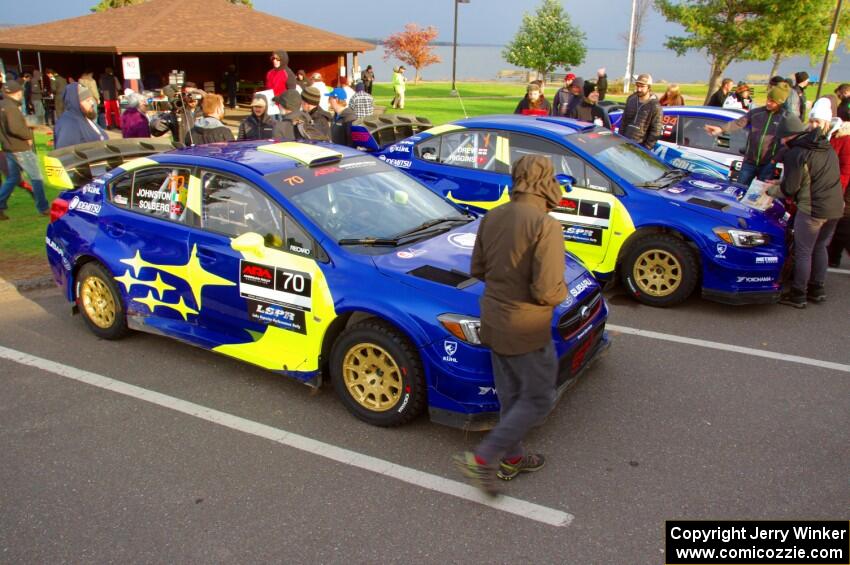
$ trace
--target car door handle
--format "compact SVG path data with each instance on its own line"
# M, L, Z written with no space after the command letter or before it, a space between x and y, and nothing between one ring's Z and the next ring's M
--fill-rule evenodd
M109 234L114 237L119 237L125 235L126 229L124 225L120 223L108 223L105 228L105 231Z
M204 247L198 247L198 255L202 258L209 263L215 263L218 259L218 254L212 250Z
M431 182L435 182L441 179L440 178L440 177L434 174L428 173L419 173L419 178L426 181Z

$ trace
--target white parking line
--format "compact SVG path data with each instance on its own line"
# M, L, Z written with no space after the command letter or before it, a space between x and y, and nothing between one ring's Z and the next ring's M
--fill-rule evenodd
M571 514L512 497L504 496L492 499L467 484L403 466L286 431L116 380L97 374L0 346L0 358L5 359L153 404L252 435L332 460L396 479L423 488L459 498L542 523L558 527L568 526L575 518Z
M828 272L842 274L846 274L850 275L850 270L835 268L828 268Z
M808 365L850 373L850 365L792 355L771 351L745 347L729 344L679 336L611 324L607 324L606 328L612 331L655 339L738 353L759 357Z

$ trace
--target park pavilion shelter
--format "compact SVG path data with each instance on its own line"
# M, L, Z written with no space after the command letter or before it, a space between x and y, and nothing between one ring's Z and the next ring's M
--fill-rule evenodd
M85 71L92 71L97 78L107 67L112 67L118 77L122 79L122 57L138 56L142 79L147 89L164 86L172 69L185 71L185 80L193 82L199 87L213 83L216 91L221 91L221 78L230 65L235 64L241 83L261 83L271 65L270 52L285 49L290 55L289 68L322 73L325 84L336 85L342 71L350 75L353 67L356 71L358 54L375 49L375 45L284 19L225 0L149 0L143 3L37 25L0 28L0 56L6 69L17 68L27 72L52 68L61 76L77 78ZM352 62L347 65L349 53Z

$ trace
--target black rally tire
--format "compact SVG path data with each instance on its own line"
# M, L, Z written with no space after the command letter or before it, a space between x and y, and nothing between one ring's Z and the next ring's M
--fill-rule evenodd
M383 427L398 426L410 422L422 412L427 402L427 391L421 362L414 346L401 332L389 324L379 320L371 319L359 323L343 331L335 342L331 352L330 369L335 391L346 408L356 417L370 424Z
M697 259L688 244L676 237L664 234L651 234L643 237L630 246L620 265L620 276L626 290L637 300L648 305L658 307L668 307L681 303L691 295L699 280L699 268Z
M102 339L117 340L129 334L125 306L113 278L103 266L98 263L90 262L82 266L77 276L76 302L79 310L91 332Z

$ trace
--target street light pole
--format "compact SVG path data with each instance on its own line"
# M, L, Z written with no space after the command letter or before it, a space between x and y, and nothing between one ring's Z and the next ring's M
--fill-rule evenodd
M838 0L830 36L824 58L820 75L818 82L818 87L816 96L816 100L820 98L823 85L826 81L829 68L829 58L830 54L834 49L836 44L837 38L836 32L841 10L843 0Z
M461 3L469 3L471 0L453 0L454 4L454 33L453 40L452 75L452 83L450 95L457 95L456 84L456 64L457 42L458 9L458 5Z
M624 94L628 94L630 87L632 68L633 63L632 58L634 36L636 21L636 4L637 0L632 0L632 12L630 26L627 54L626 69L624 77L624 83L623 90Z

